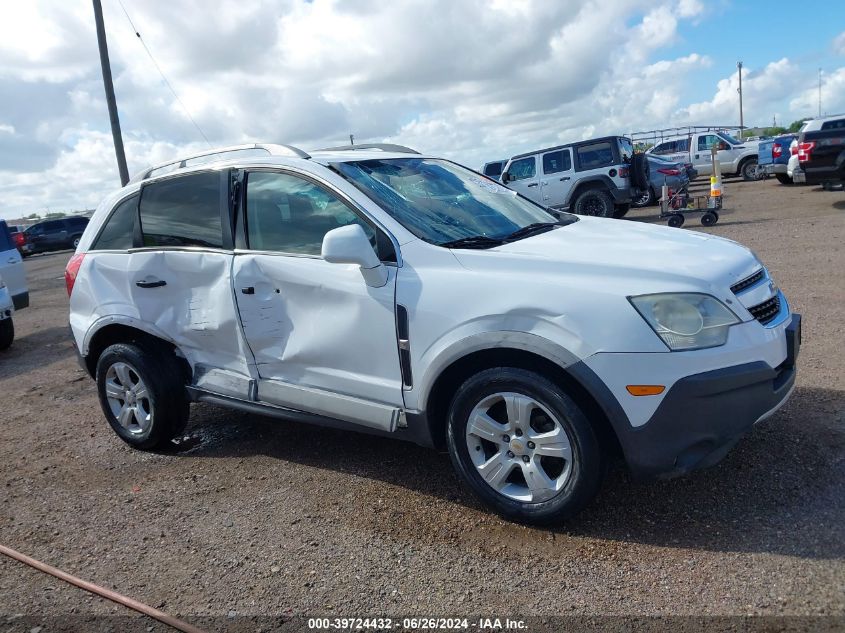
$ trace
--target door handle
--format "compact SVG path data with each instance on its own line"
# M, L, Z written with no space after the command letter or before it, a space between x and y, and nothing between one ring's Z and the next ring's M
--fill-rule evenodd
M13 264L17 263L18 260L14 258L9 258L7 261L8 264Z
M241 292L246 295L251 295L255 294L255 288L251 286L247 287L245 287L241 288Z
M538 183L531 183L526 186L528 187L537 187L538 185Z
M140 280L135 282L136 286L140 288L154 288L166 286L167 282L163 280L159 280L149 281Z
M566 176L562 177L559 180L563 182L563 181L567 181L571 179L570 177Z

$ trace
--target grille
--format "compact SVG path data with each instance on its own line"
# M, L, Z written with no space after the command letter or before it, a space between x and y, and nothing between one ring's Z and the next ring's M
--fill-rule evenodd
M753 307L749 308L749 311L756 320L765 325L772 321L776 317L780 310L780 300L779 296L775 296L770 299Z
M731 290L734 294L738 294L754 285L764 278L765 274L764 270L761 269L750 276L731 286Z

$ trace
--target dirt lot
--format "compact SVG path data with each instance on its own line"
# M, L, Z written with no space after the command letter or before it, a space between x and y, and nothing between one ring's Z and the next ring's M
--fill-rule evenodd
M751 433L719 466L680 480L635 484L621 468L610 473L599 499L576 520L557 530L533 529L504 522L483 509L459 487L446 456L399 442L285 423L201 405L193 408L188 447L171 453L151 454L128 449L111 431L101 415L93 382L78 368L67 332L67 302L62 275L68 252L27 259L32 307L17 316L18 340L0 360L0 542L77 575L219 631L249 622L248 630L269 630L283 621L242 616L565 615L845 615L845 247L845 194L763 183L726 183L726 210L717 226L704 230L693 217L685 226L732 238L755 249L805 321L797 389L786 407ZM0 630L115 629L164 630L163 626L137 616L121 620L93 620L88 616L133 614L0 556ZM637 220L654 221L654 209L630 214Z

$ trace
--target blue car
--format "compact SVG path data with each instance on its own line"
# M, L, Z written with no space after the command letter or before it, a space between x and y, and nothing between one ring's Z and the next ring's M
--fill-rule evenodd
M663 184L666 184L672 191L677 191L688 186L689 182L697 176L697 172L692 166L681 163L652 154L646 154L650 167L649 188L632 197L631 205L636 208L640 208L656 204L660 197Z

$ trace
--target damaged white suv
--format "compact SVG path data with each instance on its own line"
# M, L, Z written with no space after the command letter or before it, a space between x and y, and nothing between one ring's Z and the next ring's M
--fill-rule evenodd
M84 366L96 380L105 417L121 439L142 450L161 446L184 429L191 401L204 401L247 412L364 431L448 449L459 477L490 507L514 520L541 523L564 520L583 508L598 491L608 454L619 450L635 475L670 476L716 463L746 431L783 405L793 389L801 322L753 252L733 242L701 233L565 214L558 217L502 185L457 164L392 145L360 145L306 152L289 146L259 145L229 148L148 169L98 207L67 270L71 329Z

